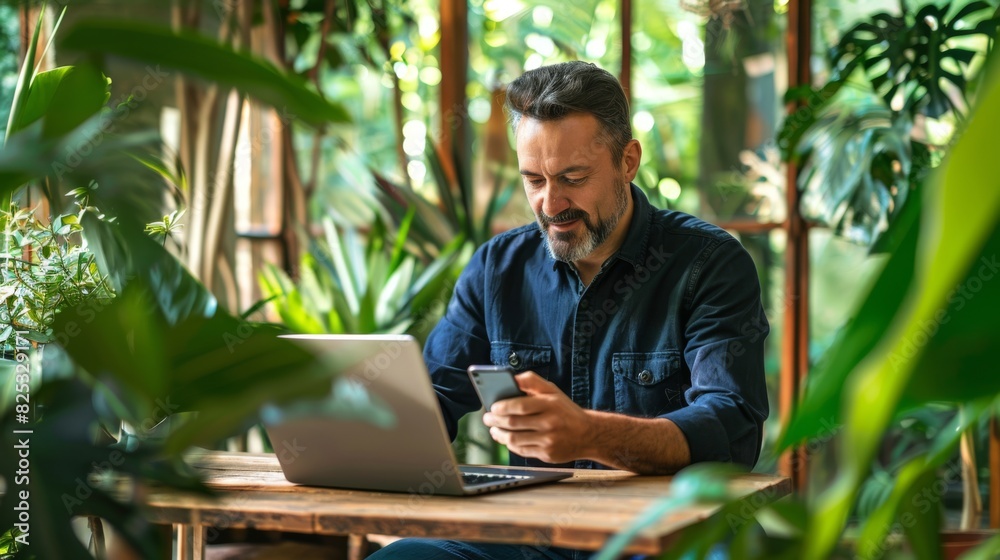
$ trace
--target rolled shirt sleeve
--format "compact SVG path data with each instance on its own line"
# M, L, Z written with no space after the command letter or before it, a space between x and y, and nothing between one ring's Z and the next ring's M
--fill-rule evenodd
M485 292L485 273L488 249L485 245L478 249L459 277L444 315L429 335L424 347L423 355L439 400L445 423L451 440L456 438L459 419L466 414L479 409L481 404L467 375L466 369L469 364L489 364L490 349L482 299Z
M759 283L752 258L735 239L728 239L706 250L703 265L691 277L685 299L688 316L684 329L686 343L683 350L684 358L691 373L691 386L685 393L686 406L661 416L674 422L684 434L689 445L692 462L714 461L733 462L752 468L759 457L763 436L763 423L769 413L764 372L764 344L769 328L761 302Z

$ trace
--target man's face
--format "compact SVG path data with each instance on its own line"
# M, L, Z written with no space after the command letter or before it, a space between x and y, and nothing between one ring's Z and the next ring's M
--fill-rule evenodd
M573 114L559 120L543 121L525 117L519 122L516 133L516 150L526 194L550 253L555 259L571 262L586 258L606 242L630 206L629 180L621 162L612 162L610 149L598 141L600 123L590 114Z

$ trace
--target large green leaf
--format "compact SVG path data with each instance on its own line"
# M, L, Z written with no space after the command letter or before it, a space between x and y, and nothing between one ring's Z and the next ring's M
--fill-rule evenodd
M43 122L37 122L11 137L0 153L0 196L7 196L23 187L29 181L48 177L67 184L86 185L92 177L105 177L108 181L100 181L104 195L112 192L114 183L129 182L132 191L142 191L144 186L136 186L133 180L137 178L122 165L124 152L149 144L158 138L155 132L140 132L125 134L106 134L104 118L99 113L65 135L54 137L43 136Z
M109 97L109 83L102 73L91 65L84 65L62 67L37 74L31 83L25 105L11 134L16 133L37 120L44 119L43 136L48 138L61 136L78 127L98 112L106 104Z
M211 40L203 35L187 31L174 31L166 27L129 21L87 20L76 23L60 40L60 49L98 55L114 55L149 65L148 70L152 80L158 84L173 71L194 75L224 86L233 87L244 93L276 108L283 118L297 118L314 126L330 122L349 122L349 117L341 105L325 100L300 77L283 72L270 63L248 52L240 52Z
M673 477L669 494L651 505L645 510L639 513L634 521L625 530L611 538L594 558L596 560L612 560L619 557L635 537L645 529L658 522L671 511L701 503L725 503L731 499L731 494L728 488L728 481L735 474L739 473L738 469L731 465L706 463L689 466Z
M785 424L777 446L782 449L807 439L830 435L831 427L841 423L842 402L845 385L854 368L869 354L889 327L912 281L918 239L922 199L915 196L902 209L899 218L890 226L889 235L899 244L891 248L888 260L855 314L840 332L836 340L808 376L805 393L797 405L789 422Z
M992 375L996 370L995 350L1000 347L1000 325L995 314L1000 307L1000 220L996 220L985 244L966 265L961 280L948 287L947 297L933 315L922 319L921 328L913 333L903 352L914 354L914 369L903 396L903 406L909 407L936 400L964 402L1000 392L1000 375ZM965 180L976 180L976 174L971 170L956 177ZM981 188L1000 188L999 182ZM906 355L891 358L897 360Z
M964 343L956 340L939 348L951 350L947 356L929 357L927 325L941 324L942 314L947 314L949 298L981 256L985 246L991 248L1000 218L1000 177L983 164L994 159L995 132L1000 126L1000 86L995 82L988 89L934 184L927 189L914 277L904 302L878 345L850 376L844 394L845 417L844 446L851 451L841 455L838 475L834 483L821 495L807 551L810 557L825 557L835 546L858 488L866 475L890 420L897 414L905 392L914 380L919 380L921 363L931 360L940 365L959 363L984 363L984 357L992 352L979 341L996 339L997 323L988 326L971 320L965 328L957 315L949 332L964 332L967 336ZM948 395L953 378L931 377L926 386L935 388L939 399ZM991 379L979 385L987 397L996 385ZM974 377L962 380L969 385L990 377L978 371ZM986 283L982 290L998 290L1000 286Z
M908 119L893 118L893 113L882 105L865 100L859 103L842 99L836 106L823 113L812 128L801 139L798 149L807 154L799 174L798 187L802 193L800 210L806 218L830 225L836 234L864 245L871 245L895 218L900 207L906 202L913 163L910 134L912 125Z
M963 560L993 560L1000 556L1000 534L997 534L984 542L973 550L965 553L962 557Z

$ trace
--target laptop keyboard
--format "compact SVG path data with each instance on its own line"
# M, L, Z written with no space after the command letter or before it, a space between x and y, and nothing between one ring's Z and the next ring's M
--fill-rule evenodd
M508 482L512 482L529 478L528 476L505 474L490 474L468 473L462 473L462 480L464 485L476 485L489 483Z

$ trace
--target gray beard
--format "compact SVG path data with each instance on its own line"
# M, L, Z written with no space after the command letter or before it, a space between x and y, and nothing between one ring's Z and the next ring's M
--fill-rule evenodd
M544 220L539 219L538 224L540 233L545 242L546 248L553 259L570 263L585 258L591 254L608 239L619 223L626 210L630 190L626 182L618 191L616 195L616 205L612 213L607 219L602 219L598 213L596 225L590 221L589 216L580 216L585 228L582 238L575 232L556 232L550 235L545 229ZM549 221L563 221L556 218Z

